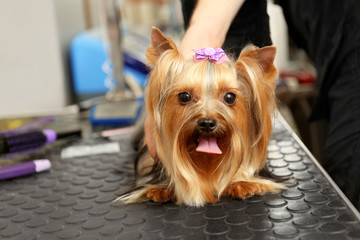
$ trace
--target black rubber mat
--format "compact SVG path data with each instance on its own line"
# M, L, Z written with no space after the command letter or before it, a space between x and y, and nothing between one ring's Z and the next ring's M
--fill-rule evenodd
M172 203L160 204L150 202L146 203L121 206L113 203L116 193L128 188L132 174L132 166L133 153L130 149L128 136L119 141L121 153L62 159L58 150L47 155L54 165L50 171L38 174L0 182L0 239L47 239L125 239L245 239L360 239L360 227L358 214L327 177L323 176L323 171L315 164L302 146L281 123L277 121L268 150L268 167L276 176L289 178L290 187L280 193L254 197L244 200L222 199L219 203L199 208L177 206ZM104 139L88 139L79 141L76 145L90 146L106 143Z

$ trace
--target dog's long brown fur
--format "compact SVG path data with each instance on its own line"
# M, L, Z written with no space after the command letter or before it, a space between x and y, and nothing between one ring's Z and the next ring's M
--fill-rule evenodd
M148 48L146 54L151 71L148 84L146 98L147 123L152 126L147 139L155 146L156 156L154 160L146 150L140 157L137 165L138 179L134 189L119 197L118 200L128 203L150 200L163 202L173 200L178 204L184 204L192 206L202 206L207 203L214 203L222 196L229 196L235 198L245 198L253 195L279 191L283 186L270 180L259 177L258 173L265 165L267 146L271 132L273 112L275 108L275 96L274 91L277 72L273 64L276 51L275 47L258 48L251 45L246 47L235 62L214 63L207 60L199 62L184 59L171 39L167 38L157 29L153 27L151 37L151 44ZM210 154L196 151L197 143L196 139L203 135L216 137L222 154ZM216 129L211 133L199 131L198 120L205 119L213 119L216 123ZM234 94L236 98L235 103L229 104L224 101L224 96L228 93ZM191 101L184 103L179 100L179 94L184 92L189 93Z

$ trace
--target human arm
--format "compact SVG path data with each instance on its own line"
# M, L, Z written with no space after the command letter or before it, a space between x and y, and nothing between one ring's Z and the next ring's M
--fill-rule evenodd
M211 47L215 48L222 47L227 33L234 18L245 1L246 0L225 0L221 1L217 0L198 0L190 21L190 23L182 40L179 47L179 50L185 58L191 58L193 54L192 49L200 49L206 47Z

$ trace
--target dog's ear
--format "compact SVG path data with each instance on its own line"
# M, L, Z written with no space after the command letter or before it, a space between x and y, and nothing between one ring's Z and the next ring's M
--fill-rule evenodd
M242 51L235 65L237 72L240 76L243 75L246 79L250 80L249 83L252 89L265 89L259 86L264 84L269 87L269 91L273 91L275 86L275 82L274 80L277 76L277 71L274 65L274 61L276 53L276 47L272 46L260 48L252 45L247 45Z
M276 47L268 46L270 47L259 48L251 45L244 48L239 57L235 65L239 78L244 80L249 87L247 92L251 93L248 103L248 110L251 117L249 128L252 143L257 147L258 151L259 165L262 166L265 164L266 149L268 141L270 137L272 125L271 117L272 117L276 104L275 97L275 91L277 71L273 63L275 58L276 51Z
M175 44L172 39L165 37L159 29L155 27L152 27L151 36L150 38L151 42L150 46L148 47L146 51L146 55L149 65L154 66L159 56L161 56L166 50L173 49L177 49Z
M276 47L274 46L269 46L261 48L256 47L256 46L251 45L246 47L245 47L241 53L239 58L238 63L240 59L249 58L256 62L261 69L263 74L265 78L272 78L272 79L276 77L277 73L276 69L273 63L275 58L276 52Z

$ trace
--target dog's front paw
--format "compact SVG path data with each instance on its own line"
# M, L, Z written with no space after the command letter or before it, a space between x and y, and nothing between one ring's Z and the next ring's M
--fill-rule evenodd
M266 184L264 184L255 182L239 181L241 182L237 182L233 183L227 188L226 195L236 198L244 199L252 196L257 194L261 194L268 191Z
M155 187L148 189L146 196L146 197L155 202L167 202L173 199L173 195L167 188L163 187Z

